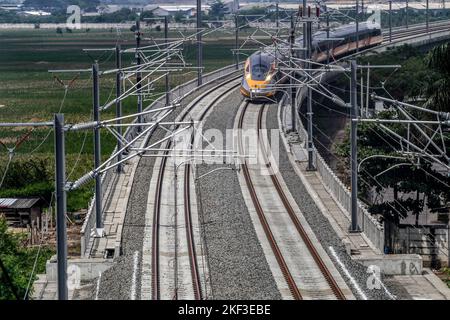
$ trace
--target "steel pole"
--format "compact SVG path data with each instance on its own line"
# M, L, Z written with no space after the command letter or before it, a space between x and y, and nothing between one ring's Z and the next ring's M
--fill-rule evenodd
M450 224L448 224L447 231L447 242L448 256L447 267L450 268Z
M392 1L390 0L389 3L389 16L388 14L389 22L389 42L392 42L392 18L391 20L392 16L391 14L392 8Z
M117 70L116 77L116 100L117 98L116 107L116 115L117 121L115 122L119 125L116 130L119 136L122 136L122 127L120 126L122 122L121 120L122 114L122 103L119 98L122 94L122 87L121 82L122 74L121 70L122 66L121 55L121 46L117 44L116 48L116 66ZM123 171L123 167L121 162L122 158L122 152L119 152L117 156L117 162L119 163L117 167L117 172L122 173ZM122 146L122 141L118 137L117 142L117 150L121 150Z
M325 5L326 23L326 29L327 39L329 38L330 32L330 27L329 14L327 6ZM330 60L330 41L327 40L327 64L329 64Z
M165 96L166 106L169 106L170 104L170 88L169 77L169 73L166 73L165 78L165 89L166 93ZM167 59L169 58L168 43L168 18L166 15L164 18L164 31L165 41L165 45L167 52Z
M276 5L276 22L277 34L279 30L279 0L277 0Z
M202 71L203 63L202 59L203 55L202 50L202 19L201 4L201 0L197 0L196 6L197 14L196 24L197 28L197 63L198 71L197 78L198 86L202 85Z
M296 91L294 87L294 82L293 77L295 77L295 72L293 71L291 76L290 79L291 101L291 127L292 131L296 132ZM293 67L292 63L292 59L294 55L294 48L293 50L295 40L294 17L293 13L291 16L290 33L290 37L289 41L290 45L290 56L291 54L290 64L291 68Z
M426 28L428 34L429 31L429 0L426 0Z
M235 67L237 71L239 68L239 52L238 54L239 46L239 24L238 15L236 12L235 17L235 29L236 27L235 34L235 53L234 51L235 57Z
M65 145L64 122L64 114L54 114L54 130L55 152L55 183L56 201L57 255L57 271L58 293L58 300L68 300L67 275L67 242L66 219L66 198L65 183L66 179L65 172Z
M140 46L141 42L140 21L140 15L136 20L136 49L135 56L137 68L141 65L141 57L139 51ZM137 71L136 75L136 79L137 85L136 84L137 96L137 112L140 113L142 112L142 89L141 91L142 86L141 82L142 78L142 73L138 71ZM139 115L137 118L137 123L142 123L142 116ZM138 133L139 132L141 131L141 127L139 125L136 129Z
M360 231L358 224L357 208L358 181L357 172L358 163L357 165L357 122L352 120L351 127L351 221L350 232L356 232ZM351 60L350 64L351 70L351 90L350 94L351 112L351 119L358 119L357 91L357 65L355 60Z
M356 27L356 52L359 52L359 4L358 0L356 0L356 13L355 17Z
M102 227L102 205L101 182L101 175L97 174L95 177L95 198L96 218L96 222L97 236L102 236L103 232ZM93 88L93 108L94 122L100 122L100 104L99 85L99 81L98 64L96 63L92 65ZM94 169L99 167L101 163L101 157L100 134L100 129L97 125L93 130L94 136Z
M307 120L308 142L308 165L307 170L315 170L313 158L314 156L313 129L313 122L312 99L312 90L310 86L308 86L307 91ZM309 70L311 69L312 47L312 21L307 21L307 51L308 61L307 65ZM309 82L309 76L308 79Z
M307 48L307 35L306 37L307 31L307 25L305 21L303 24L303 49ZM302 13L305 18L307 14L307 7L306 9L307 4L307 0L303 0L302 6L303 4ZM307 60L307 53L304 49L303 51L303 56L302 54L303 59Z
M406 13L405 11L406 17L406 28L409 28L408 23L408 14L409 4L409 0L406 0L406 8L405 6Z

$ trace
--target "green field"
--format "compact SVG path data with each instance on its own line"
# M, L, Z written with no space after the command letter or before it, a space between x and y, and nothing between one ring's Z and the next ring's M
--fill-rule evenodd
M134 46L134 34L130 31L123 31L119 34L108 30L77 31L70 33L58 34L53 30L14 30L0 31L0 122L48 121L52 119L53 113L58 112L64 113L67 124L91 119L92 101L90 73L72 74L57 74L66 85L77 75L77 78L65 96L65 89L47 70L52 69L89 69L94 61L98 60L101 70L106 70L114 67L114 52L102 52L86 54L82 48L113 48L118 41L125 48ZM31 196L34 192L49 198L53 185L53 135L50 129L40 128L34 130L25 142L17 149L4 183L0 190L0 197ZM93 140L91 132L68 133L66 140L66 160L68 179L73 180L93 168ZM233 63L233 57L230 49L234 47L233 35L222 33L210 35L204 38L204 60L205 72ZM68 205L69 211L86 207L92 192L92 185L76 193L69 194ZM8 146L12 146L29 130L24 128L7 129L3 128L0 132L0 140ZM108 101L115 95L114 75L101 76L101 103ZM44 183L41 176L37 177L22 175L30 161L44 162L46 169ZM105 130L102 134L102 157L107 158L115 146L115 139ZM171 76L171 87L196 76L196 72L192 70ZM194 65L196 56L195 43L185 44L185 56L188 62ZM136 112L136 98L132 97L123 102L123 113L128 114ZM8 161L8 154L4 148L0 146L0 180ZM162 37L163 33L143 29L144 37ZM124 54L123 65L130 66L134 59L134 54ZM101 115L102 119L112 118L114 114L114 107ZM155 92L162 91L162 86L156 86ZM172 32L169 37L180 36ZM142 46L147 45L149 41L143 41ZM151 104L150 100L145 102L144 106Z

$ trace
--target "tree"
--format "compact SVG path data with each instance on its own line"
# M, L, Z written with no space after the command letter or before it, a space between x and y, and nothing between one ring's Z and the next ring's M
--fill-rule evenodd
M415 215L416 225L419 221L419 216L425 205L433 212L445 212L447 203L450 199L450 178L437 171L438 167L422 158L399 159L383 158L376 157L367 160L362 164L360 173L359 195L369 205L371 213L382 213L384 218L396 224L400 223L402 216ZM369 61L372 65L381 64L401 64L402 68L394 72L390 70L374 70L371 74L371 83L375 88L380 83L382 88L373 89L379 95L386 95L384 88L397 100L416 100L415 104L420 104L421 99L416 98L429 97L426 105L437 110L448 110L449 102L448 98L450 56L447 45L435 48L427 55L409 46L404 46L386 53L361 59L361 65ZM360 161L365 158L373 155L402 156L394 150L402 150L398 139L394 139L377 125L370 123L360 123L358 127L358 157ZM338 148L338 153L343 159L345 163L345 168L349 168L349 158L350 148L348 138ZM410 136L414 144L424 147L429 142L411 125ZM385 125L401 136L406 137L406 126L397 124ZM376 118L398 119L398 114L394 111L385 111L378 114ZM412 117L425 120L432 120L426 113L409 110ZM373 203L368 200L369 193L375 193L382 202ZM393 192L393 198L385 199L385 194L389 187ZM440 136L435 136L436 145L441 145ZM431 153L438 154L430 145ZM429 135L433 135L432 131L425 128ZM389 168L389 172L378 175Z
M29 278L33 270L34 262L37 256L37 267L33 276L32 280L36 278L36 273L42 273L45 269L45 262L49 259L53 252L48 248L42 248L39 257L37 253L38 248L24 248L22 244L25 235L8 232L7 224L5 219L0 217L0 300L23 299L28 285Z
M433 81L426 86L425 93L428 99L424 106L434 110L446 112L450 112L450 45L447 43L440 46L433 48L428 54L425 60L427 67L434 71L436 75Z
M223 18L225 14L225 4L220 0L215 0L211 5L210 9L209 14L211 17L219 18Z

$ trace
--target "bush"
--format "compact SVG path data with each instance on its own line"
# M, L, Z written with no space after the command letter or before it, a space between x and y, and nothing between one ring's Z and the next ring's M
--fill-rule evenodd
M8 232L7 224L4 218L0 218L0 259L3 266L0 270L0 300L23 299L26 291L29 279L33 269L34 262L37 256L38 248L25 248L20 244L24 239L24 234L15 234ZM36 269L32 277L32 283L36 278L36 274L44 272L46 262L54 252L49 247L42 247L37 260ZM7 280L9 277L10 281Z

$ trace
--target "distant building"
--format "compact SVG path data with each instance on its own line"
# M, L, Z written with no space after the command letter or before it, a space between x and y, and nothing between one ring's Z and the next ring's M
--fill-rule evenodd
M192 5L148 5L143 8L143 12L144 11L152 12L154 16L173 16L176 14L181 12L186 18L190 18L196 16L196 5L194 4ZM210 6L208 5L202 5L202 12L206 13L209 12Z
M129 9L136 12L152 12L156 16L160 17L167 16L173 16L180 12L187 18L192 17L196 15L196 4L190 4L186 5L182 4L167 5L163 4L135 5L123 5L110 4L106 5L102 5L97 7L97 12L100 14L104 14L113 13L121 10L122 9ZM208 13L210 6L208 5L202 5L202 12Z
M17 11L21 10L22 5L20 4L6 4L0 3L0 10L11 11Z

